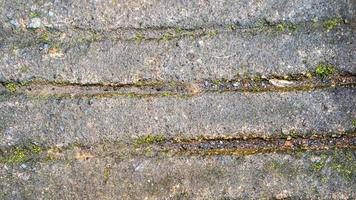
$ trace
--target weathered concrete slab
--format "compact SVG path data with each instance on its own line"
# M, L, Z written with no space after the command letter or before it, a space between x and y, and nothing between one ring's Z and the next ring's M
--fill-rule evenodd
M280 154L263 154L247 156L176 157L133 158L125 161L111 157L91 158L84 160L52 161L41 163L27 163L20 165L1 164L0 171L0 197L5 200L10 199L240 199L282 199L286 198L299 199L354 199L356 196L354 188L356 187L356 159L355 151L340 151L305 152L294 155Z
M331 133L349 132L355 130L354 120L356 116L355 88L339 88L335 89L313 91L250 93L208 93L186 98L180 98L175 96L136 98L131 95L108 98L67 98L63 99L54 97L36 97L30 98L23 96L5 98L0 103L0 122L1 145L15 144L20 141L28 139L38 141L43 141L47 144L72 143L79 141L84 144L93 143L104 140L128 139L142 135L153 134L162 134L166 136L182 135L186 137L204 135L220 135L233 136L254 135L265 136L278 135L282 133L287 134L291 132L313 134L313 132L322 133Z
M0 199L220 199L356 199L356 66L355 20L356 4L351 0L156 0L65 0L22 0L10 1L0 0Z
M275 75L281 76L314 72L319 63L330 63L342 74L356 74L356 58L354 53L355 45L355 33L350 26L345 25L329 32L322 29L310 30L302 28L290 33L282 33L270 28L265 32L257 30L256 34L251 34L250 30L241 30L225 32L214 36L207 35L203 37L186 37L169 40L144 40L140 42L132 40L126 41L108 39L95 42L84 42L72 41L71 38L63 39L67 42L52 45L41 43L22 48L14 48L13 45L2 47L0 51L3 56L0 59L0 75L4 81L26 81L36 78L52 81L68 81L74 83L130 83L140 80L187 81L223 79L233 79L237 76L254 75L258 74L266 76Z
M345 0L337 0L333 1L325 0L312 0L292 1L286 0L282 1L278 0L248 0L238 1L230 0L226 1L220 0L195 1L185 0L181 1L171 0L117 0L109 1L105 0L95 1L76 0L62 1L30 1L24 0L8 2L3 0L1 2L0 20L7 23L7 26L22 27L20 26L38 27L45 26L59 28L64 28L70 26L96 30L105 29L103 30L122 28L172 27L193 28L207 26L237 24L248 25L262 20L266 20L272 23L280 21L300 22L339 16L351 19L354 16L355 8L351 1Z

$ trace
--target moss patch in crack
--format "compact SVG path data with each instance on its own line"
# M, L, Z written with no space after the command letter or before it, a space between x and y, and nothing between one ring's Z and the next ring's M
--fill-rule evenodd
M16 92L19 85L20 84L14 83L7 83L9 84L5 84L7 85L5 86L10 93L15 93Z
M104 183L106 184L107 183L109 179L111 174L110 169L109 167L105 167L104 170L103 174L104 178Z
M336 70L334 66L329 64L321 63L316 67L315 72L315 73L318 77L323 78L325 78L330 76L334 74L335 72L336 74Z
M178 37L179 36L174 35L170 33L164 33L161 38L163 41L168 41Z
M214 30L215 31L211 31L207 34L211 37L213 37L218 35L218 31Z
M25 161L27 158L25 154L25 151L23 149L17 148L3 161L6 163L19 163Z
M39 13L35 12L31 12L29 15L30 18L35 18L40 16Z
M286 28L285 24L284 23L280 23L276 25L276 27L277 31L282 32L284 32Z
M175 30L175 34L179 36L181 36L183 34L183 30L180 28L176 28Z
M134 144L141 145L147 144L151 144L163 142L167 139L164 136L160 135L145 135L147 136L143 136L138 138L134 140Z
M15 147L11 148L6 151L3 151L2 154L3 154L0 158L0 162L3 163L12 164L21 163L26 161L32 158L35 158L37 154L38 155L42 153L43 149L41 146L31 143L27 143L29 144L25 144Z
M323 25L327 32L328 32L334 29L338 26L343 22L343 19L340 17L335 17L337 18L330 19L324 22Z
M145 36L143 34L139 33L137 34L133 37L133 39L134 41L139 42L143 41L145 38Z

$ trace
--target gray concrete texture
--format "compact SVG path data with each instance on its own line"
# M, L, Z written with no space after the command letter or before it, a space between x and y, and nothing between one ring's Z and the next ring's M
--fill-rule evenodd
M353 199L355 195L355 151L343 151L339 150L320 153L307 152L296 155L280 154L271 154L244 156L179 157L165 158L134 158L126 160L118 160L110 157L102 158L95 158L85 161L81 160L71 161L51 161L44 163L25 164L14 166L1 164L0 176L2 192L2 199L137 199L270 199Z
M356 4L353 0L149 0L52 0L10 1L0 0L0 199L237 199L356 199L356 164L355 160L356 104L355 76L356 70L355 18ZM241 88L231 92L228 88Z
M174 96L138 98L127 96L108 98L90 98L68 99L46 98L12 97L0 103L1 134L1 145L14 144L18 143L22 140L28 140L43 141L47 144L53 145L62 143L67 144L78 142L88 144L99 142L104 140L131 139L139 136L152 134L168 136L188 136L211 135L242 136L246 135L269 136L277 136L282 133L286 134L292 132L312 134L314 132L328 134L356 131L352 119L356 119L355 98L355 91L352 87L326 90L297 92L235 93L208 93L186 98L178 98Z

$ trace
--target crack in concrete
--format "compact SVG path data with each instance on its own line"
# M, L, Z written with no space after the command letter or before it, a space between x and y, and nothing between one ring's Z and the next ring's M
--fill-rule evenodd
M266 153L281 153L292 154L303 151L317 151L343 149L347 149L356 150L356 132L349 132L347 133L329 134L315 133L311 135L291 135L280 137L269 138L253 137L226 137L222 136L216 137L203 136L191 138L178 137L172 138L167 138L161 135L148 135L129 141L110 141L89 145L84 145L79 143L75 143L64 146L53 146L49 147L43 146L35 142L29 142L13 146L4 147L0 147L0 163L15 164L26 162L42 162L58 160L87 160L96 157L115 157L119 159L125 159L135 157L174 156L198 156L225 155L246 155Z
M356 83L356 76L348 75L336 75L327 79L318 77L308 77L304 75L292 75L288 78L284 78L275 76L260 78L262 77L243 78L232 80L211 80L199 81L191 83L177 82L151 81L138 81L134 83L123 84L117 83L105 83L83 84L64 82L53 82L42 80L36 80L22 83L10 82L4 82L0 83L5 87L8 94L14 95L23 94L31 96L45 96L68 97L109 97L120 96L141 97L164 96L191 96L209 92L276 92L299 91L304 91L330 88L335 87L355 87Z
M138 42L149 41L167 41L175 39L181 39L187 37L201 38L207 36L213 37L222 33L237 32L246 33L246 35L253 35L258 33L263 34L280 33L288 33L290 34L295 32L320 30L331 31L324 25L335 18L329 18L317 22L313 21L308 21L297 23L291 23L282 21L272 24L264 20L262 20L255 24L247 26L243 26L235 24L230 24L223 26L210 26L191 29L184 29L176 27L163 27L141 28L121 28L106 30L97 30L79 27L77 26L67 27L66 31L49 27L41 28L20 33L8 34L3 41L3 46L15 46L18 48L23 48L44 43L68 43L73 44L73 42L78 44L83 43L90 43L108 40L115 41L134 41ZM349 22L339 17L339 23L332 27L333 29L339 26L352 27ZM65 36L71 38L66 41ZM20 37L16 39L17 35ZM27 36L29 39L25 40Z

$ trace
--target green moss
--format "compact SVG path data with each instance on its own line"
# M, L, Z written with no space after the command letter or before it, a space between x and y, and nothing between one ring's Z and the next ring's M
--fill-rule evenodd
M356 119L353 119L352 122L352 124L355 128L356 126Z
M43 151L42 147L39 146L35 144L30 144L29 146L29 150L34 153L37 154L43 153L41 152Z
M322 177L321 182L321 183L325 184L329 181L329 177Z
M355 175L356 171L355 156L353 152L351 151L345 151L337 150L339 151L335 151L332 156L331 167L334 170L341 176L347 179L351 180Z
M29 15L30 18L34 18L39 17L39 13L33 12L32 11Z
M3 163L13 164L16 163L21 163L26 161L30 159L35 157L43 152L43 148L41 146L31 143L27 143L29 144L23 144L19 146L13 147L11 147L5 151L4 152L1 156L0 154L0 162Z
M109 168L107 166L104 170L103 174L104 178L104 183L106 184L108 181L110 177L110 175L111 173Z
M132 38L137 42L140 42L145 39L145 36L143 34L139 33L137 34Z
M222 82L221 80L220 80L213 80L213 84L218 86L223 83Z
M150 147L145 148L143 151L143 155L146 157L154 157L155 153L155 152L152 147L148 146Z
M332 166L332 168L338 172L341 176L348 178L350 178L352 174L352 170L349 168L339 163L333 163Z
M276 29L277 27L277 31L282 32L284 32L286 28L285 24L283 23L279 23L278 25L277 23Z
M164 136L160 135L145 135L147 136L143 136L138 138L134 141L134 143L139 145L146 144L150 144L159 143L164 141L167 139Z
M320 156L320 160L315 162L315 163L312 164L312 169L315 171L320 171L323 167L324 169L325 163L326 165L327 155L323 154Z
M251 90L249 91L254 92L259 92L263 90L257 86L252 86Z
M320 162L322 161L314 163L313 162L312 168L316 171L317 171L321 170L324 166L324 162Z
M289 31L293 32L297 30L298 28L298 26L294 24L288 24L287 26Z
M175 30L175 34L179 36L183 34L183 30L179 28L176 28Z
M324 64L322 63L318 65L315 70L315 74L319 77L321 78L325 78L332 75L336 72L336 70L334 66L329 64Z
M328 32L334 29L338 26L343 22L343 19L339 17L325 21L323 25L324 25L324 27Z
M46 43L47 41L48 43L50 39L49 34L45 32L45 33L41 35L40 40L40 41Z
M214 30L215 31L211 31L207 34L211 37L215 37L214 36L218 35L218 31Z
M289 136L293 138L297 138L298 136L298 132L294 129L290 131L289 132Z
M251 79L253 80L251 81L258 83L262 81L263 81L263 79L261 75L257 75Z
M6 160L5 158L5 163L19 163L24 161L28 159L27 158L25 154L25 151L23 149L19 148L15 148L15 150L11 153L9 157L8 156Z
M162 95L163 97L167 97L171 95L170 94L169 92L163 92Z
M9 83L7 84L6 85L7 90L8 89L10 93L15 93L17 90L18 84L16 83Z
M162 37L161 38L162 40L167 41L171 40L177 37L177 36L174 35L170 33L164 33Z
M278 32L284 32L288 30L289 32L293 32L297 30L298 26L298 25L290 23L280 23L275 26L275 27Z

